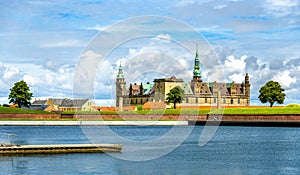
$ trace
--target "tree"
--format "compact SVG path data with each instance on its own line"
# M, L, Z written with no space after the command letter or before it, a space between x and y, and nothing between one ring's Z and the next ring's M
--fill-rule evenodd
M32 97L32 93L30 93L30 90L25 81L21 80L21 81L15 83L13 87L10 89L10 93L8 99L10 100L9 103L17 104L20 109L23 106L30 107L31 104L30 101Z
M258 98L259 98L262 103L266 103L268 102L270 103L270 107L272 107L275 102L280 103L278 104L282 104L284 103L285 95L284 91L285 91L278 82L274 81L268 81L264 86L263 85L259 91L260 94Z
M168 102L169 103L173 103L174 105L174 109L176 109L176 103L181 103L185 96L184 95L184 90L179 86L175 86L177 87L172 88L168 94L167 93L167 98L166 98Z

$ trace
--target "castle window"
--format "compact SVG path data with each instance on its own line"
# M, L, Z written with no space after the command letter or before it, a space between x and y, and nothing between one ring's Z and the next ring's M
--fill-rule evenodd
M138 101L136 98L136 103L137 105Z
M218 102L217 101L216 97L215 99L214 97L214 103Z
M205 103L207 103L207 98L205 98Z
M198 97L196 97L196 103L198 103Z
M223 103L226 104L226 98L223 98Z
M231 99L231 104L233 104L233 99Z
M240 98L238 98L238 104L240 104Z

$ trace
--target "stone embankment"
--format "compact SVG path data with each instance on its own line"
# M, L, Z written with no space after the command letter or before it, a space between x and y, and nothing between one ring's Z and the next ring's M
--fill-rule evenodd
M223 114L225 115L210 114L209 116L208 114L206 120L189 120L189 124L194 124L203 125L208 123L206 122L208 122L213 125L217 124L224 125L228 125L232 126L236 125L241 126L300 126L300 114L267 114L263 115L247 114Z
M0 125L22 125L184 125L191 124L189 125L197 124L202 125L209 124L232 125L254 125L261 126L259 125L274 126L300 126L300 114L272 114L264 115L242 114L229 114L219 115L215 114L205 115L172 115L174 114L160 115L151 114L145 115L140 114L130 115L119 115L115 114L99 115L82 115L46 114L0 114ZM60 119L71 119L74 121L65 121ZM36 119L41 121L31 121Z

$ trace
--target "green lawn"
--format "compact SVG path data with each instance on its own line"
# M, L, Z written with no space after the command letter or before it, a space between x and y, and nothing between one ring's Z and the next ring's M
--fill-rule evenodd
M2 107L1 107L0 108L0 114L52 114L52 113L44 111L38 110L27 110L19 108Z
M255 108L228 108L224 110L211 110L206 108L197 110L198 109L177 109L155 110L147 110L133 111L129 111L117 112L119 111L103 112L94 111L92 112L82 111L78 112L70 111L62 112L62 114L99 114L103 115L114 114L129 114L127 115L142 114L146 115L149 114L182 114L209 114L207 113L214 114L267 114L300 114L300 107L292 107L274 108L270 108L259 107ZM0 107L0 114L53 114L45 111L31 110L26 110L18 108Z
M213 114L215 113L232 114L300 114L300 107L285 107L281 108L230 108L223 110L225 111L220 110L216 110L210 112Z
M200 108L199 110L195 109L181 109L183 110L177 109L156 110L152 110L148 111L147 110L137 111L133 111L115 112L117 111L109 112L101 112L99 113L104 115L107 114L206 114L210 113L211 114L300 114L300 107L293 107L273 108L269 108L259 107L257 108L230 108L217 110L203 109Z

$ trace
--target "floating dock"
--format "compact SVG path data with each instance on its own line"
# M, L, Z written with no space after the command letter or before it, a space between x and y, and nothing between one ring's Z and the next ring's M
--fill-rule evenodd
M20 145L4 146L0 146L0 155L24 154L51 154L70 153L97 153L116 152L121 152L122 148L122 144L57 144L55 145Z

